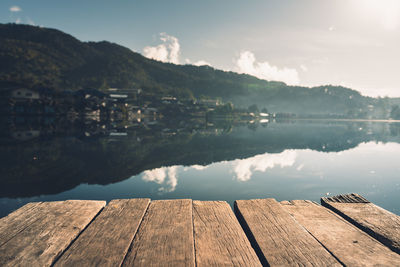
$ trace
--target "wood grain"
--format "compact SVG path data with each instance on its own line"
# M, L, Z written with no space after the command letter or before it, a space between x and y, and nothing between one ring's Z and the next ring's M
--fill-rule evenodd
M346 266L400 266L400 256L359 229L349 223L329 210L313 202L301 200L295 200L281 205L302 225L337 258Z
M30 221L21 222L25 224L22 228L17 221L10 220L13 216L18 217L20 215L11 215L8 220L13 221L5 227L2 227L2 231L12 230L15 227L22 229L10 239L1 245L0 250L0 266L50 266L55 260L91 221L105 205L105 201L90 201L68 200L70 201L49 202L39 203L40 209L35 210L35 215L31 214Z
M22 231L36 220L41 219L37 212L40 210L41 202L33 202L27 204L15 211L11 213L7 216L0 219L0 247L11 239L17 234ZM39 214L43 215L44 213Z
M122 199L118 200L112 200L71 246L60 258L54 266L121 266L122 263L136 233L141 221L150 202L150 199Z
M328 197L322 197L321 200L323 200L327 202L347 203L370 203L369 201L362 196L358 194L352 193L353 194L336 195L338 196Z
M253 244L263 265L278 266L341 266L341 264L316 240L284 210L280 204L273 199L257 199L255 200L239 200L235 202L235 212Z
M188 199L180 200L166 200L152 201L149 206L131 246L124 261L123 266L194 266L195 262L194 253L193 226L192 215L192 201Z
M227 202L223 201L193 201L193 211L194 233L196 261L196 266L262 266L257 256L235 216L231 208Z
M370 202L363 198L366 201L355 201L354 198L360 195L352 194L350 195L346 195L346 199L351 199L351 201L342 201L341 196L338 196L330 198L321 198L321 204L330 209L341 216L345 219L381 242L400 255L400 217Z

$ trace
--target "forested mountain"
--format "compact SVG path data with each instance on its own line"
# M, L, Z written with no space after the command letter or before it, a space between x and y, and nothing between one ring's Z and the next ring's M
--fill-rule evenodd
M45 87L57 90L90 88L103 89L110 87L125 88L142 88L145 92L166 95L172 95L183 98L219 98L224 101L230 101L236 106L247 107L252 104L257 104L260 108L265 107L274 112L288 112L308 114L340 114L357 116L368 111L372 105L383 110L388 109L386 101L363 96L357 91L337 86L324 86L311 88L296 86L287 86L284 82L267 81L248 75L218 70L208 66L178 65L151 60L122 46L105 41L99 42L82 42L73 37L58 30L18 24L0 24L0 84L4 87L12 85L20 85L28 87Z

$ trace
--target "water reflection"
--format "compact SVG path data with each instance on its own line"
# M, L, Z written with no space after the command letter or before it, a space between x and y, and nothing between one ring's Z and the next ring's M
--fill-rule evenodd
M268 154L268 153L241 160L236 160L231 163L233 169L235 173L237 180L242 181L249 181L253 173L257 171L260 172L264 172L268 169L271 169L279 166L282 168L286 167L290 167L294 165L297 155L296 151L291 150L287 150L283 152L276 154Z
M227 170L233 170L234 174L234 178L238 181L245 182L251 179L254 172L266 172L267 169L272 169L276 167L284 168L293 166L297 156L297 152L293 150L288 150L277 154L272 154L266 153L262 155L259 155L245 159L241 159L230 161L224 161L220 164L225 164ZM175 166L158 168L157 169L147 170L142 173L142 180L148 182L154 182L161 185L158 190L160 193L176 191L175 190L178 184L178 172L181 173L191 170L200 171L205 170L211 166L211 164L207 166L195 165L188 167ZM304 165L301 165L297 169L299 172Z
M144 171L142 174L142 180L148 182L154 182L162 186L158 188L159 193L174 192L178 184L178 173L186 172L190 170L200 171L205 170L210 166L193 165L189 167L175 166L165 167Z
M125 182L138 184L140 180L150 184L148 194L156 198L173 198L187 195L195 199L221 199L232 202L237 199L243 199L273 197L279 200L292 199L310 199L317 202L321 196L355 192L359 192L374 202L398 214L400 213L400 181L398 175L400 168L397 163L400 153L400 144L396 143L369 142L360 144L355 148L340 152L324 152L307 149L289 150L276 154L267 153L249 158L218 162L202 167L199 171L196 167L173 166L174 174L174 191L168 191L164 189L168 182L168 168L162 168L160 184L146 178L145 173L135 176ZM246 177L239 180L238 177Z
M149 181L158 183L159 184L164 184L163 186L159 188L160 193L161 192L174 192L178 182L177 175L177 166L173 166L171 167L167 167L159 168L151 170L144 171L142 179L145 181Z
M25 118L2 118L0 126L0 213L3 215L26 202L37 200L49 200L75 198L84 199L107 199L133 197L213 199L232 201L239 198L274 197L278 199L306 198L316 200L324 193L344 193L353 191L378 196L377 203L390 203L382 200L386 197L399 204L400 200L393 197L394 192L399 193L399 182L394 178L399 169L393 160L400 157L400 124L361 122L286 121L257 124L253 123L217 121L213 122L197 119L181 121L146 120L126 123L116 122L105 124L95 121L73 121L29 117ZM398 208L394 203L388 206L392 211Z

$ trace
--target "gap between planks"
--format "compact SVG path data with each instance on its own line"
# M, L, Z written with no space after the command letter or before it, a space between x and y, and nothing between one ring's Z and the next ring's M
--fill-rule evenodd
M274 266L341 266L341 264L314 238L293 218L281 206L275 199L256 199L252 200L241 200L235 201L235 212L246 233L254 246L262 264Z
M345 220L328 209L314 202L301 200L288 201L280 203L291 215L297 221L345 265L350 266L374 266L378 265L389 266L398 266L400 260L400 256L367 234Z
M347 222L328 210L315 203L308 201L284 201L280 204L273 200L241 200L235 202L236 219L228 203L221 201L163 200L156 201L144 200L143 206L132 213L127 212L135 209L137 199L129 200L113 200L102 210L104 203L98 202L100 208L84 226L75 235L65 247L66 240L53 254L44 255L42 259L34 259L29 263L43 266L47 266L57 258L56 266L93 265L99 264L109 266L122 265L127 266L132 264L141 265L207 266L212 265L259 266L261 261L264 265L271 264L296 265L306 261L305 265L314 261L316 265L324 265L357 264L349 259L342 249L335 248L332 240L320 233L314 219L320 224L324 218L315 217L321 210L312 215L313 220L312 224L302 217L302 205L305 203L314 209L314 205L341 219L350 226ZM48 215L57 221L57 211L43 210L46 205L57 207L56 202L30 203L0 220L0 262L11 265L20 265L28 262L21 254L22 242L15 257L1 251L20 237L32 235L32 225L38 225L40 220L49 221ZM308 237L298 241L304 248L304 240L308 240L304 251L295 248L296 242L287 240L289 251L280 251L281 255L275 255L264 246L265 232L256 233L259 225L249 222L251 216L256 216L255 222L264 216L261 222L285 229L280 233L285 238L287 232L297 233L292 238L308 233ZM342 205L346 203L362 203L366 205L375 205L358 195L329 198ZM380 248L368 249L383 263L392 264L400 259L393 256L391 250L385 257L380 254L388 252ZM262 213L267 209L270 216L257 214L249 216L243 203L255 203L255 209ZM113 221L124 225L119 229L110 229L119 233L122 238L116 238L117 235L105 233ZM110 249L103 251L95 241L97 237L107 248L114 248L112 244L121 241L114 252ZM167 259L171 251L169 246L187 256L183 258L176 254L176 259ZM151 246L161 256L157 258L147 251ZM158 222L165 220L167 229L157 229ZM182 219L184 227L171 230L171 226L178 225ZM375 262L366 257L361 261L367 265ZM17 224L19 227L11 227L8 232L4 225ZM269 236L273 243L279 247L279 240ZM154 247L160 238L165 241L160 246ZM187 235L180 241L176 241L179 234ZM283 219L290 223L285 226L278 220ZM136 218L129 224L122 224L133 217ZM135 243L135 240L146 240L143 244ZM25 219L28 224L18 224L18 222ZM124 213L120 205L127 205ZM67 201L64 203L79 203L79 201ZM126 237L120 234L124 232L130 232ZM82 256L88 256L86 261L82 260ZM310 236L318 245L309 240ZM183 240L184 247L178 245ZM349 248L346 240L344 247ZM369 238L379 244L375 239ZM28 251L28 256L33 253ZM178 207L174 213L174 207ZM53 235L57 236L53 229ZM143 245L147 242L147 248Z
M339 215L354 225L382 243L387 246L393 251L400 254L400 217L370 202L364 198L356 194L350 194L348 195L344 195L328 198L321 198L321 204Z
M122 199L118 200L112 200L96 218L81 234L77 239L56 262L55 266L120 266L122 263L135 235L150 202L150 199Z
M38 209L31 209L30 220L26 221L23 216L15 216L18 212L1 219L1 224L14 222L11 224L6 224L2 229L2 239L5 233L12 232L16 225L22 229L14 233L13 236L0 246L0 266L50 266L65 250L80 233L86 227L105 205L106 201L88 201L70 200L68 201L62 201L42 203L38 205Z

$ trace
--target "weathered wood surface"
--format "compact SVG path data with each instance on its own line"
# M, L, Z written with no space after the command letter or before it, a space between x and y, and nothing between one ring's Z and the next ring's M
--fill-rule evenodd
M253 242L261 261L264 265L279 266L341 266L339 262L319 243L298 223L282 207L275 199L258 199L256 200L239 200L235 202L235 211L242 225L247 232L250 240Z
M384 244L394 251L400 254L400 217L374 204L356 194L350 194L348 195L342 195L334 197L325 198L321 198L321 204L326 207L327 207L347 220Z
M349 194L339 195L331 197L323 197L322 196L321 201L323 200L327 202L344 203L370 203L367 199L362 196L358 194L356 194L352 193L354 194Z
M362 231L329 210L311 201L297 200L296 201L282 202L281 205L303 226L338 259L345 265L350 266L400 266L400 256Z
M344 217L352 218L352 224L330 210L310 201L284 201L280 204L273 199L241 200L235 202L235 210L239 223L226 202L217 201L165 200L151 202L147 199L114 200L104 209L105 201L70 201L30 203L0 220L0 266L107 266L258 266L262 265L283 266L338 266L342 264L350 266L400 266L400 256L381 243L353 225L357 223L383 236L395 237L400 231L398 217L378 207L359 195L353 194L321 199L323 204L329 205Z
M8 241L17 234L22 231L28 226L39 218L37 212L40 210L41 202L34 202L27 204L5 217L0 219L0 246L1 246Z
M12 231L16 224L19 229L18 232L5 242L1 242L0 251L0 266L50 266L56 259L91 221L105 205L106 201L88 201L68 200L70 201L49 202L41 203L25 208L27 213L29 213L29 218L26 222L22 213L18 212L4 218L0 221L2 234L3 237L5 232ZM9 223L5 228L3 222ZM19 223L15 224L17 219Z
M149 206L131 246L124 261L123 266L195 266L192 211L192 200L186 199L181 200L166 200L152 201Z
M135 235L150 202L150 199L121 199L119 200L112 200L71 246L60 258L54 266L121 266L122 263Z
M196 261L196 266L262 266L257 256L235 216L231 208L227 202L223 201L193 201L193 211L194 233Z

